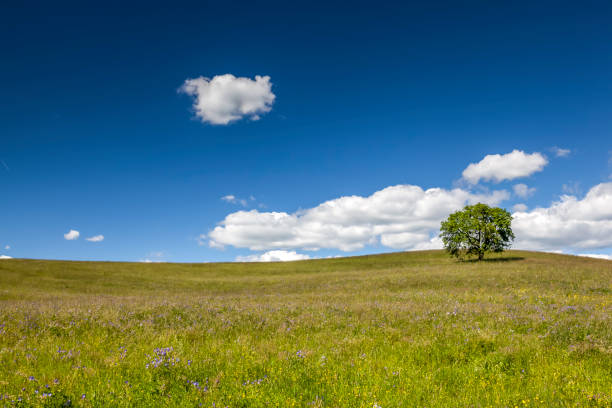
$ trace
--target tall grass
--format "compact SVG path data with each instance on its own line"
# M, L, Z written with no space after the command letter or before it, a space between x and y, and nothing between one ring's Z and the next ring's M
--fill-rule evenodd
M511 251L489 262L456 262L437 250L350 258L263 264L146 264L17 260L0 260L0 406L86 406L327 407L612 407L612 262L552 254Z

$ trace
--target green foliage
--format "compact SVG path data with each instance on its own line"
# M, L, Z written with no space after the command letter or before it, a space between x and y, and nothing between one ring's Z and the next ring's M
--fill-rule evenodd
M384 407L610 407L612 403L612 261L509 250L494 261L457 263L440 250L284 263L161 264L43 261L10 259L0 261L0 407L182 407L279 408L294 407L361 408Z
M515 237L511 228L512 215L504 209L496 207L490 207L485 204L479 203L471 206L465 206L463 210L454 213L441 223L441 237L445 248L451 255L461 258L465 255L476 255L480 261L484 258L485 253L492 252L500 252L510 247L512 241Z

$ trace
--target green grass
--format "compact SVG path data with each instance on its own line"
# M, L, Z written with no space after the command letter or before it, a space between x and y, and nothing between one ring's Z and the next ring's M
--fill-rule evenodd
M297 407L612 407L612 261L511 250L495 261L457 262L438 250L361 257L265 264L155 264L5 260L0 262L0 406L113 406Z

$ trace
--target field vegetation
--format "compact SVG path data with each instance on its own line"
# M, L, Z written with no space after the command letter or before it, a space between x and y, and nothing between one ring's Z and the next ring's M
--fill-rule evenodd
M612 401L612 261L542 253L510 251L483 262L456 261L440 250L284 263L160 264L44 261L11 259L0 261L0 406L61 406L310 407L611 407Z

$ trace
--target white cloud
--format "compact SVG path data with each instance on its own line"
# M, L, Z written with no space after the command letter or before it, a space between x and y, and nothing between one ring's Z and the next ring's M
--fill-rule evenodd
M91 242L100 242L104 240L104 236L102 235L96 235L85 239L88 241Z
M526 205L522 203L518 203L513 206L513 211L518 212L523 212L527 211L528 208L527 205Z
M420 243L411 248L413 250L423 250L442 249L443 247L443 242L442 240L437 233L438 231L437 231L435 236L432 237L429 241Z
M64 238L67 240L74 240L78 239L80 235L79 231L78 231L71 229L68 233L64 234Z
M164 260L154 259L144 258L146 259L140 259L139 262L144 263L161 263L165 262Z
M587 257L599 259L612 260L612 255L602 254L591 254L585 253L583 254L577 254L577 256Z
M245 207L248 205L247 200L243 199L240 199L233 195L227 195L222 197L221 196L221 200L234 204L239 204ZM254 198L251 199L254 200Z
M345 251L352 251L378 243L396 249L422 249L441 246L437 237L441 220L465 205L480 202L496 205L509 197L508 191L503 190L485 194L475 194L458 188L451 190L436 188L425 190L418 186L408 185L398 185L385 188L368 197L354 196L343 197L325 202L315 207L290 214L285 212L238 211L230 214L215 228L208 235L210 247L220 248L226 245L254 250L291 249L317 250L323 248L333 248Z
M560 148L555 146L555 147L552 148L552 150L556 157L567 157L571 152L571 150L569 149Z
M512 180L517 178L530 176L533 173L541 171L548 162L546 158L541 154L537 152L530 154L517 150L513 150L512 152L504 155L497 154L485 156L479 163L471 163L462 173L464 179L473 184L477 184L480 180L500 182L504 180Z
M236 257L236 261L241 262L281 262L301 260L306 260L311 258L305 254L300 254L294 251L277 250L273 250L260 254L256 255L240 256Z
M513 228L517 238L515 246L520 248L540 250L559 249L581 250L612 247L612 182L598 184L590 189L584 198L580 199L571 195L565 195L549 207L545 208L536 208L531 211L514 213Z
M522 198L527 198L535 193L536 189L537 188L530 188L525 184L521 183L513 186L514 194Z
M5 245L4 249L6 250L10 250L11 249L10 245Z
M12 259L12 257L7 255L0 255L0 259Z
M276 97L271 90L272 85L269 76L255 76L255 80L244 77L236 77L232 74L216 75L212 78L200 77L186 80L179 90L195 98L193 107L197 116L204 122L220 125L225 125L248 116L252 120L258 120L261 114L269 112Z

